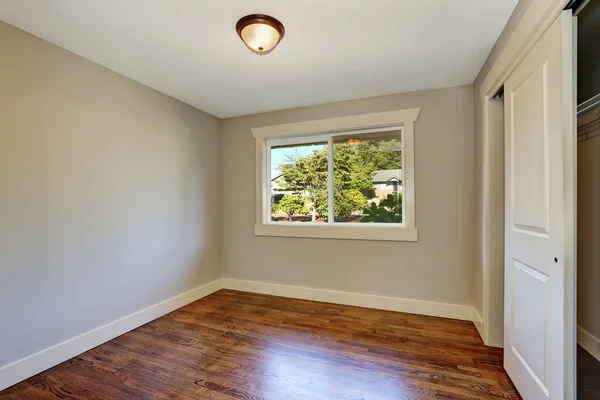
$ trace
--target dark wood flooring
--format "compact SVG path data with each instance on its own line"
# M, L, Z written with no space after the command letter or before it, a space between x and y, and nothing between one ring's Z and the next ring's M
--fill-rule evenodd
M479 399L515 399L519 397L502 367L502 350L490 348L483 345L472 323L468 322L277 297L225 290L221 290L18 384L0 393L0 399L246 399L300 400Z
M579 346L577 346L577 388L578 392L577 397L578 400L596 400L600 399L600 361L596 360L592 355Z

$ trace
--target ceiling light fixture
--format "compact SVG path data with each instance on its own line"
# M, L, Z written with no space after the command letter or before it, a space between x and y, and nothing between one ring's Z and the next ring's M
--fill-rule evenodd
M244 17L239 20L236 25L236 30L241 39L252 52L259 55L264 55L270 53L282 39L285 33L284 25L276 19L270 16L261 14L252 14Z
M360 143L360 139L348 139L347 142L348 144L355 145Z

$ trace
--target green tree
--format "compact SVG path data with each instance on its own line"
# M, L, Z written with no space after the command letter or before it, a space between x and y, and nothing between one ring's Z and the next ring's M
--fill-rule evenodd
M312 220L315 221L318 213L316 207L319 196L327 195L328 166L327 165L327 150L314 150L312 154L305 156L293 155L288 157L280 167L281 174L284 182L284 190L293 191L295 195L308 198L311 210Z
M353 189L357 189L368 198L373 198L375 194L372 180L376 171L381 170L385 170L400 169L402 164L401 147L401 143L399 139L386 139L384 140L370 140L362 141L358 144L338 143L334 144L334 164L335 186L338 191Z
M281 211L287 214L290 222L293 220L293 216L300 214L305 214L309 212L305 206L305 201L302 197L295 195L284 195L278 204L272 204L272 211Z
M372 180L375 173L375 164L368 160L365 160L361 154L360 150L357 146L344 143L340 143L334 145L334 184L335 192L341 194L349 190L358 190L366 197L373 197L374 193Z
M386 140L363 141L356 146L359 154L363 162L372 164L375 170L388 170L401 168L402 162L401 141L398 139L384 139Z
M361 222L367 223L367 222L390 223L402 223L402 194L397 193L387 194L387 198L383 200L378 204L373 202L369 207L364 209L362 213L367 215L361 219Z
M328 218L328 193L326 192L319 192L316 197L315 205L315 209L318 215L325 218Z
M359 191L354 189L334 193L334 217L340 217L349 216L352 212L361 210L367 206L367 198ZM326 219L328 216L328 205L327 192L325 195L319 194L317 197L316 209L318 214Z
M361 210L367 206L367 199L359 190L355 189L351 189L347 190L344 190L334 194L334 213L335 217L340 217L349 216L355 211Z

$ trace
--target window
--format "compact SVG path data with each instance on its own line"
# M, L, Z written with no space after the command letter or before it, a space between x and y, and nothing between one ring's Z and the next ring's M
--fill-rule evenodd
M257 235L377 240L417 240L414 209L413 146L413 125L420 110L413 109L259 128L252 129L257 142L257 220L255 231Z
M313 222L322 223L327 221L328 209L328 142L316 141L312 143L290 144L277 144L277 141L267 141L270 149L271 195L271 205L270 210L271 222Z
M371 132L359 133L349 133L332 136L333 144L333 222L352 223L393 223L402 224L402 188L399 184L402 180L402 131L399 127Z
M270 222L350 223L402 223L402 127L397 127L358 132L347 132L314 137L266 140L270 158Z

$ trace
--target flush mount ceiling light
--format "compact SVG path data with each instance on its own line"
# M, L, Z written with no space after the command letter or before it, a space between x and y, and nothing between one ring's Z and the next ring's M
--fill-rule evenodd
M270 16L261 14L252 14L244 17L239 20L236 25L236 31L242 40L250 50L256 54L263 55L270 53L282 39L285 33L284 25L276 19Z

